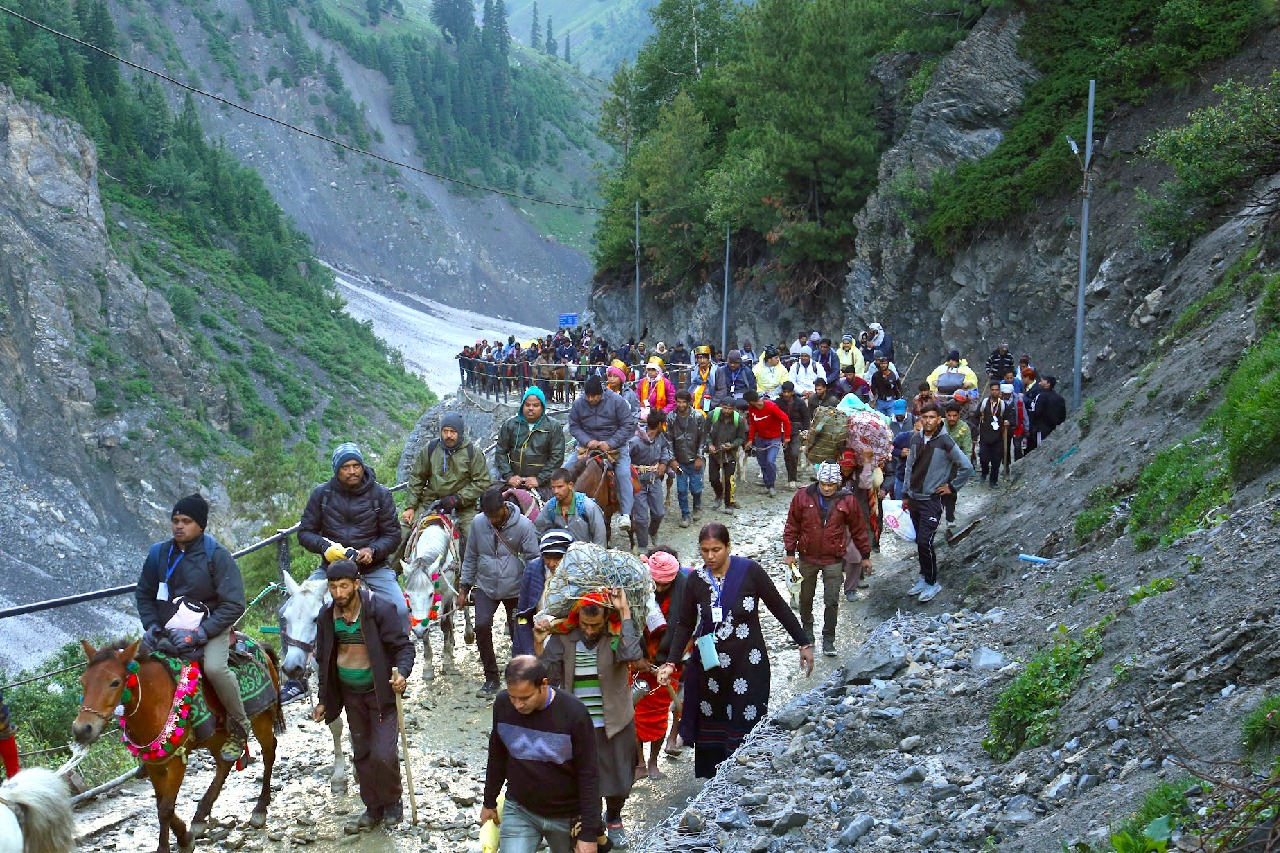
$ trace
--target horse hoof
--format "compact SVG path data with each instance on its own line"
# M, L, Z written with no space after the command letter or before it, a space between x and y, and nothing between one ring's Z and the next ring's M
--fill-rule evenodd
M189 828L192 838L203 838L207 833L207 825L202 821L193 821Z
M464 633L464 640L465 644L470 645L474 645L476 640L476 634L472 631L469 630Z
M423 681L430 681L434 679L436 674L433 666L429 665L426 665L423 670L422 675Z
M266 813L254 811L250 818L250 825L256 829L260 829L264 827L266 823Z
M181 843L178 844L179 853L194 853L196 845L196 841L194 836L191 836L185 844Z
M331 792L333 795L344 796L348 793L348 783L344 780L340 781L331 781Z

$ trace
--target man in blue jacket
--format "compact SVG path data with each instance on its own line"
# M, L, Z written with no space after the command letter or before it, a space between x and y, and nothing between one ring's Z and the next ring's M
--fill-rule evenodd
M558 568L574 538L568 530L554 529L543 534L539 541L540 556L528 562L525 568L516 609L517 621L512 650L512 656L538 654L540 649L535 641L535 626L533 620L541 600L546 583Z
M177 501L171 513L171 540L153 545L144 563L135 592L136 607L146 632L146 645L153 650L164 640L170 641L182 657L195 658L203 648L202 672L227 710L228 737L220 751L223 761L234 761L243 754L250 729L236 677L228 664L231 628L246 610L242 576L236 562L225 548L204 532L208 522L209 504L200 494L193 494ZM207 612L195 630L168 630L168 624L184 602Z

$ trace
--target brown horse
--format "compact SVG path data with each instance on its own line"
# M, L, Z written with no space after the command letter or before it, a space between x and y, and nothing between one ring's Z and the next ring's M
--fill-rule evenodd
M613 515L620 513L620 503L615 479L608 476L609 465L604 454L594 449L586 455L585 459L578 462L579 472L575 482L575 490L593 499L600 507L604 516L606 531L606 547L611 545ZM628 530L629 548L634 549L635 542L633 531ZM625 472L625 476L630 476L630 472ZM617 472L621 477L624 472Z
M90 663L81 678L83 695L80 712L72 725L75 742L86 746L97 740L109 726L113 733L117 728L115 708L123 712L125 734L133 744L153 744L164 729L174 704L176 684L167 667L147 654L139 654L140 639L127 645L122 641L96 649L82 639L82 647ZM234 763L221 760L220 750L227 737L223 720L210 738L196 743L193 732L185 730L165 757L141 762L153 784L160 829L157 853L168 853L170 847L169 829L173 830L180 850L187 853L194 849L196 837L203 835L207 818ZM249 820L254 828L264 827L271 794L271 774L276 755L276 726L284 724L279 701L254 717L251 723L263 757L262 788ZM187 753L196 748L208 748L216 763L215 778L198 805L189 830L175 812L177 797L186 771ZM137 683L127 703L121 700L130 676L130 664L137 660ZM279 677L274 650L265 645L270 658L269 675L279 694ZM205 690L205 700L216 716L224 711L213 690Z

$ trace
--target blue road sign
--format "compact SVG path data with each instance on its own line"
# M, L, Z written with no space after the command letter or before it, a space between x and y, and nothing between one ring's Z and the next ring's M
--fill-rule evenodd
M559 327L564 328L573 327L578 325L578 313L561 313L559 316Z

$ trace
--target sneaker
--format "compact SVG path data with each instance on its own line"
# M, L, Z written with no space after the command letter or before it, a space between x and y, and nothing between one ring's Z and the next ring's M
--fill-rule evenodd
M356 820L348 822L344 827L344 833L350 835L355 835L372 830L380 824L382 819L380 815L376 815L373 811L366 809Z
M382 820L383 826L391 826L399 824L403 821L403 806L402 802L399 801L386 807L383 812Z
M798 490L798 483L794 480L790 480L787 485L790 490Z
M626 531L630 531L632 528L632 523L629 515L621 515L619 519L619 525L621 530Z
M686 528L690 526L690 516L682 516L682 517L678 525L682 528Z
M855 591L850 591L845 594L846 601L851 602L856 602L857 596Z
M910 589L908 594L914 596L918 595L924 591L929 586L923 577L919 575L913 587Z
M769 498L772 498L776 496L776 491L774 487L769 487L766 489L766 493Z
M305 683L298 679L289 679L281 686L280 693L280 705L286 705L299 700L305 698L307 694Z
M486 679L482 686L475 694L477 698L492 699L499 691L499 682L495 679Z
M700 520L701 516L701 506L695 506L692 510L692 520L696 521Z
M734 514L735 510L734 506L731 504L726 504L723 509L723 513L730 515Z
M234 762L241 758L245 751L248 738L248 734L242 725L235 721L228 719L227 724L228 732L227 737L220 749L219 756L224 762Z
M619 822L615 823L610 823L607 828L607 837L615 849L624 849L629 847L629 837L622 823Z
M942 590L942 586L939 582L928 586L920 593L918 600L922 603L926 603L933 600Z
M830 657L834 657L837 655L834 638L824 637L822 640L822 649L824 656Z

